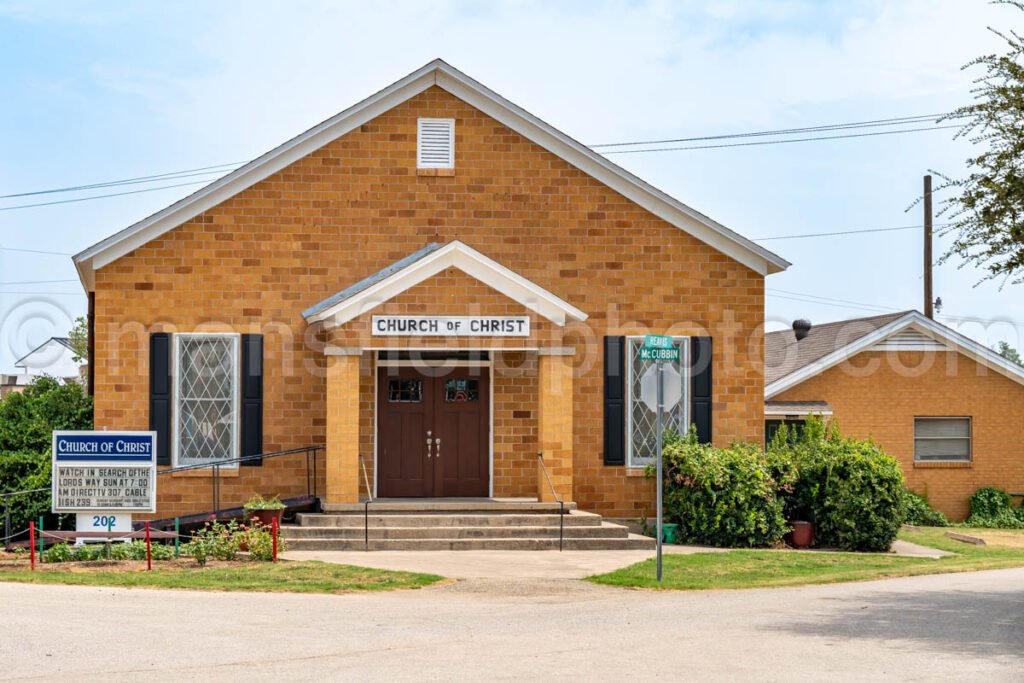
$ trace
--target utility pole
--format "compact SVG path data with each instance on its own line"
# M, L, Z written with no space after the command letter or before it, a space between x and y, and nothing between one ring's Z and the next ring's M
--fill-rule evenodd
M924 222L924 272L923 276L924 286L924 314L927 319L934 319L933 303L932 272L933 257L932 252L932 175L924 175L924 195L923 200Z

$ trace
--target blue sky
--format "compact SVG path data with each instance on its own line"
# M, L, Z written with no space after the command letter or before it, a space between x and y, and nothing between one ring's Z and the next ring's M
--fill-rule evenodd
M876 0L824 2L793 0L693 2L399 2L384 4L325 2L0 2L0 195L160 173L251 159L439 56L577 139L592 144L806 126L943 112L968 101L972 74L959 68L972 57L1000 46L985 27L1021 26L1024 14L977 0ZM751 238L920 224L920 209L908 211L929 168L959 176L971 147L943 130L892 136L739 148L617 155L612 159L693 207ZM795 264L788 272L769 278L766 316L774 328L801 316L819 322L921 306L921 237L916 229L856 236L762 242ZM69 257L0 250L0 283L0 296L0 371L10 371L15 358L53 334L62 334L86 306ZM113 198L28 209L2 210L20 204L85 196L96 192L0 200L0 247L74 253L195 190L196 185ZM1022 347L1024 304L1021 286L975 285L981 274L952 262L935 270L935 291L945 302L942 321L992 346L1001 339Z

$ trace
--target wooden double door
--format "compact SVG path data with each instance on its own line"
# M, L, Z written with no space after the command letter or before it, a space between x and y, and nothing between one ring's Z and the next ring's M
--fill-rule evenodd
M490 489L490 410L489 368L478 367L433 368L383 367L377 370L377 493L379 497L487 497Z

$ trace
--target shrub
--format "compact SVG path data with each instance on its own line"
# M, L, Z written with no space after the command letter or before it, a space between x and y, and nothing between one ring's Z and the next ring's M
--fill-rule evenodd
M664 502L666 519L679 525L680 538L684 542L727 547L747 547L766 546L779 542L788 529L783 514L783 502L777 494L780 485L788 485L774 478L785 468L769 464L769 459L757 444L736 444L728 448L720 448L698 443L695 430L691 429L685 438L669 438L663 448ZM648 474L653 473L654 467L648 466Z
M192 537L186 547L186 553L192 556L200 566L204 566L210 557L221 560L230 561L235 559L240 548L241 543L247 530L232 519L226 525L218 522L206 522L203 528L192 532Z
M281 510L287 507L283 502L282 503L277 495L270 498L265 498L260 495L253 495L244 506L244 510Z
M255 523L245 531L245 540L250 554L253 559L260 561L271 561L273 558L273 539L271 527ZM284 538L278 534L278 552L283 554L287 549L287 544Z
M138 561L146 559L146 545L144 541L140 540L134 540L127 543L115 543L111 544L111 559L118 560L133 560ZM173 547L159 543L151 543L151 556L153 560L164 561L172 559L174 554Z
M827 428L820 419L811 417L798 439L791 439L782 428L770 447L782 461L790 453L797 472L791 495L786 495L786 509L792 519L802 518L815 523L815 541L817 545L851 550L876 552L888 550L902 525L905 491L903 473L897 461L887 455L872 441L842 437L834 420Z
M934 509L929 505L926 498L908 489L904 493L904 523L922 526L944 527L949 526L949 522L941 512Z
M968 526L992 528L1017 529L1024 528L1024 510L1012 508L1010 495L1006 491L993 487L984 487L977 490L971 497L970 501L971 515L964 523Z
M41 558L44 563L60 563L73 561L75 553L71 546L67 543L58 543L44 550L41 555Z

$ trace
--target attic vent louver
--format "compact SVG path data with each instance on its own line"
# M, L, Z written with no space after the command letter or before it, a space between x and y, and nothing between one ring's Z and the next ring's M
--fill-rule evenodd
M420 118L418 122L418 133L417 166L421 168L454 168L454 119Z

